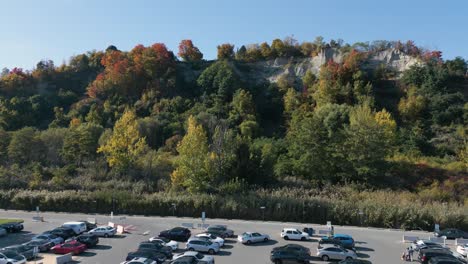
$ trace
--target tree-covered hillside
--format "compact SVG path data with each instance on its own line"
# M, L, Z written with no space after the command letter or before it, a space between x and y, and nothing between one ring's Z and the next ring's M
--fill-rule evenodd
M17 68L3 70L0 77L0 188L8 190L13 188L56 191L68 189L84 190L133 189L134 193L172 192L207 193L225 195L249 191L288 188L329 189L330 185L349 186L359 189L381 189L408 190L429 201L468 203L468 143L467 62L462 58L443 60L439 51L430 51L419 48L410 41L405 43L383 41L349 44L333 40L328 43L319 38L312 42L299 42L290 38L235 48L232 44L218 45L218 60L208 62L190 40L183 40L176 55L160 42L149 46L138 45L129 51L121 51L111 45L104 51L93 51L72 57L68 63L58 66L51 61L40 61L32 71ZM308 69L298 74L286 73L270 80L264 74L274 70L269 62L279 58L288 61L284 68L293 68L298 59L314 58L330 50L342 55L339 61L329 60L323 63L318 72ZM413 58L417 63L400 73L390 64L370 62L373 55L386 50Z

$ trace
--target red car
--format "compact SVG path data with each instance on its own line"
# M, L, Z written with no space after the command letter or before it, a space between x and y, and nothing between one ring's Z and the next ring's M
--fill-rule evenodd
M69 241L55 246L51 248L51 251L56 254L66 254L70 253L75 254L79 254L83 252L87 249L85 244L83 244L75 240L71 241Z

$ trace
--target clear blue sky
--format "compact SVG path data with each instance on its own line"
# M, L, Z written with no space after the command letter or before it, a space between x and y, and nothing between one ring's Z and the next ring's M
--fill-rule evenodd
M131 0L125 1L111 0L0 0L0 68L16 66L31 70L40 59L52 59L57 66L71 56L95 49L101 50L112 44L123 50L128 50L137 44L149 45L156 42L163 42L176 53L178 44L181 39L192 39L208 59L215 58L217 44L229 42L238 46L242 44L257 43L291 35L300 41L311 41L320 34L325 40L341 38L348 42L379 40L414 40L416 44L424 47L443 51L444 58L449 59L459 56L468 59L468 0L462 0L391 0L387 1L371 0L238 0L234 1L214 0Z

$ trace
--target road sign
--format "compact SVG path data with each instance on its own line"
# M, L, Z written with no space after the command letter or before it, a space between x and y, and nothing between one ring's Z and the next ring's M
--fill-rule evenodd
M327 227L330 228L331 228L332 224L331 225L331 221L327 221Z

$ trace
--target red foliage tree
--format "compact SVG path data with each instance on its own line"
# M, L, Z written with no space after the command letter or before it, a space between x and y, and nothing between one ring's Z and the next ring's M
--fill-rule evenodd
M182 58L185 61L194 62L199 61L203 58L203 54L200 52L198 48L194 46L192 40L191 40L185 39L187 40L182 40L179 45L179 49L178 56Z

